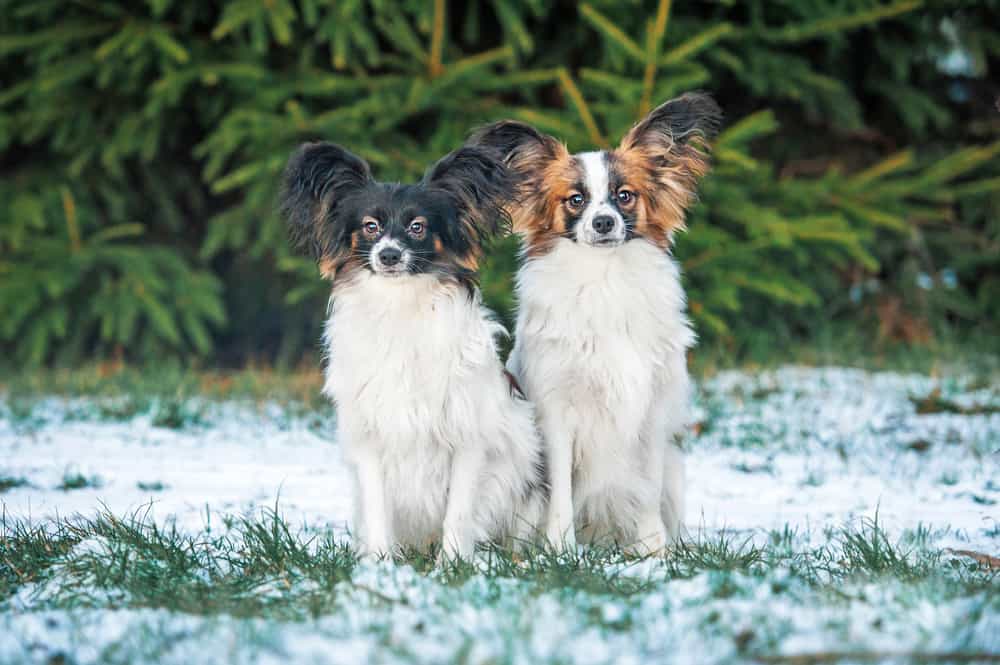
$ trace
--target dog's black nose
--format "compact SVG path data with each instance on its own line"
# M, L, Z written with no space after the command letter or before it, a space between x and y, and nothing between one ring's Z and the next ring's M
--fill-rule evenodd
M380 263L385 266L393 266L399 263L401 259L401 250L394 248L388 247L381 250L378 255Z
M609 215L602 215L594 218L593 223L594 230L599 234L606 234L613 230L615 226L615 219Z

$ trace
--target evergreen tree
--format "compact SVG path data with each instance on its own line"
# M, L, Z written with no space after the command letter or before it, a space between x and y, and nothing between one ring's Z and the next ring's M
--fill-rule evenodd
M784 338L809 334L830 321L877 314L884 335L921 339L932 333L929 321L998 326L1000 286L1000 179L996 74L1000 40L1000 2L831 0L705 3L636 2L550 3L532 0L474 2L230 0L221 3L7 0L0 9L2 187L0 196L0 345L17 363L66 362L115 352L134 360L211 354L222 363L259 356L289 362L314 346L328 288L309 261L291 254L274 204L281 168L296 143L316 137L340 142L369 160L382 178L413 179L479 124L506 116L524 120L565 140L573 150L610 145L653 105L688 89L709 89L727 112L726 126L715 147L715 167L675 251L685 270L692 311L703 337L741 346L748 330L763 327ZM496 246L484 271L483 288L491 305L509 313L514 242Z

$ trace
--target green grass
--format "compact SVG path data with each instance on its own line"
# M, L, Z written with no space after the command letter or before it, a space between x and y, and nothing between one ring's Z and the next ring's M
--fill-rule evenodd
M871 328L852 322L848 324L827 324L809 339L780 337L770 330L749 331L741 338L730 343L703 344L697 347L692 355L692 371L697 376L710 375L723 369L768 369L790 364L810 366L845 366L871 370L893 371L935 375L944 372L980 377L985 384L993 383L1000 372L1000 354L983 351L996 348L996 333L989 331L978 333L961 333L949 328L940 329L931 341L921 344L912 344L896 341L880 340Z
M250 367L237 370L203 369L170 365L155 368L136 366L97 364L74 368L55 368L5 372L5 378L0 379L0 392L7 396L8 408L14 416L29 417L31 409L38 399L50 396L71 397L85 397L99 404L98 416L111 420L127 420L141 413L152 413L158 406L164 420L170 420L170 412L178 410L195 398L208 402L230 400L241 400L262 403L270 401L282 404L301 404L320 409L329 402L321 394L322 378L318 364L289 372Z
M122 518L107 514L35 524L4 518L0 540L0 605L28 584L43 585L43 608L95 607L163 608L192 614L301 619L333 612L339 587L368 589L352 579L358 558L349 547L329 534L295 530L271 510L254 519L229 520L231 526L220 533L192 534L157 525L142 511ZM476 578L513 580L533 592L625 598L649 592L664 583L709 574L720 598L731 592L739 579L781 579L780 584L800 585L833 600L844 597L844 588L889 580L932 591L939 600L983 592L1000 592L998 572L926 547L926 535L910 535L904 542L892 543L877 523L867 522L835 532L823 545L811 547L790 530L772 533L763 545L745 536L723 533L692 539L662 559L638 560L613 547L584 549L571 554L539 549L519 554L497 548L484 548L474 562L450 561L436 566L434 553L408 552L399 559L444 586L459 588ZM649 564L637 574L635 565Z
M182 642L189 654L208 654L222 643L253 660L259 653L281 659L287 645L298 639L334 650L369 640L385 662L429 662L422 649L440 648L446 662L484 662L473 657L485 643L496 655L490 662L566 663L581 659L573 646L586 643L655 663L695 645L706 662L973 661L996 644L983 629L1000 613L1000 573L964 556L934 547L944 533L920 527L895 540L876 520L824 531L724 532L698 530L664 559L635 559L611 545L564 553L538 548L519 554L496 547L482 547L475 561L438 561L437 552L405 551L394 564L363 561L330 531L301 528L281 518L277 506L253 518L213 515L209 528L196 533L153 521L147 510L124 516L111 513L34 523L7 517L0 524L0 631L15 635L56 615L61 621L46 662L76 662L76 651L99 633L113 635L101 645L106 662L157 662ZM27 429L60 419L127 421L137 417L158 427L210 428L233 409L262 408L273 423L327 421L331 407L320 395L318 373L221 373L190 370L149 377L130 367L107 373L40 373L21 390L9 379L0 417ZM700 396L703 417L698 429L715 444L734 451L731 467L759 477L782 470L767 454L801 450L796 422L767 416L791 397L814 405L811 388L780 389L769 378L724 388L706 382ZM996 400L990 383L975 384L964 378L908 381L892 395L900 411L979 418ZM884 440L914 459L929 459L961 441L941 440L923 432ZM882 438L829 441L842 458L880 450ZM557 640L553 655L525 658L525 644ZM797 480L807 486L824 485L829 470L820 465ZM63 488L86 487L101 479L67 472ZM153 476L129 479L144 492L160 492L165 486ZM941 466L932 477L944 487L964 481ZM896 659L877 651L881 643L915 649ZM812 653L801 645L816 636L828 651ZM993 443L974 440L978 452L992 453ZM809 452L828 444L807 439ZM20 652L34 654L37 647L29 640ZM127 622L128 629L115 638L117 622ZM994 490L986 483L983 500Z
M94 365L75 369L46 369L29 372L15 372L0 381L0 418L8 420L16 432L27 434L39 431L53 418L94 422L125 422L144 415L154 427L178 430L206 426L213 409L229 401L261 410L275 404L288 419L307 418L311 429L325 429L332 421L333 405L321 392L322 380L319 367L289 372L250 368L232 371L171 367L154 371L141 367ZM53 398L67 401L55 417L49 403Z
M87 398L88 404L75 413L78 418L117 421L128 420L140 414L151 414L155 425L176 429L203 423L204 405L229 399L259 404L276 403L297 412L328 415L333 409L321 392L323 380L318 357L296 369L278 369L250 366L235 370L189 367L169 363L154 368L105 363L77 367L6 371L0 382L0 395L4 395L6 415L14 422L29 428L39 423L38 402L46 397ZM708 377L723 369L740 368L748 369L773 368L787 364L812 366L835 365L936 375L945 371L975 377L984 387L994 386L1000 373L1000 355L982 352L995 346L992 336L974 337L943 331L932 343L917 346L898 343L873 343L871 333L854 327L828 328L807 341L778 341L770 331L760 331L732 345L719 343L697 347L690 360L694 377ZM933 396L914 396L915 404L923 404L923 408L960 413L993 413L995 407L965 408ZM751 395L755 400L767 395Z
M102 486L102 483L98 477L94 476L86 476L78 472L67 471L64 475L58 489L65 491L69 491L90 488L98 488Z
M12 489L28 486L29 484L27 480L21 477L17 477L0 475L0 493L4 493Z

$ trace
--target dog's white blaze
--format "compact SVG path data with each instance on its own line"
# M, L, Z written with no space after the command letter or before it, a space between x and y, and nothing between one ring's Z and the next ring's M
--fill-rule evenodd
M577 157L583 167L585 182L588 192L588 200L587 205L577 224L575 231L577 240L591 244L600 240L614 240L619 242L625 239L625 227L623 218L615 207L609 203L610 189L606 155L603 151L580 153ZM615 228L607 234L599 234L594 230L593 221L598 215L609 215L615 219Z
M595 247L561 238L550 253L528 260L519 271L517 289L520 304L515 347L507 364L534 403L549 455L551 497L545 533L551 541L572 540L574 520L578 536L588 540L611 537L655 551L679 535L684 509L683 458L670 439L684 428L690 416L689 385L685 355L696 339L685 314L685 302L678 267L665 252L640 238L613 248Z
M383 235L372 247L369 253L369 263L373 270L377 272L401 272L406 270L409 263L411 253L397 240L387 235ZM378 258L379 252L387 248L393 248L401 251L401 259L399 263L391 267L384 266Z
M525 490L535 477L540 444L529 402L512 399L493 338L506 332L481 305L478 291L471 299L465 288L428 275L410 275L394 279L363 272L335 286L325 330L326 363L324 392L338 403L338 436L357 480L354 532L363 553L387 552L396 545L424 546L441 539L448 554L469 556L476 542L507 537L527 538L541 516L540 496Z

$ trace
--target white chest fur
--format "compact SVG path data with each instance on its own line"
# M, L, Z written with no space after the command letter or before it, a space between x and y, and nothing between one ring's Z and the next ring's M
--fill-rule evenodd
M572 524L580 536L592 540L610 536L624 543L640 541L652 552L677 535L683 515L683 460L669 439L683 428L689 416L686 351L694 342L694 334L684 313L684 298L677 267L670 257L646 241L634 240L614 249L592 247L562 239L548 255L527 261L517 276L520 305L516 346L508 363L535 404L549 456L552 493L545 532L551 543L572 542Z
M452 433L474 420L462 412L473 407L454 388L482 374L498 374L494 337L503 329L485 315L478 302L464 288L427 276L413 276L397 279L363 275L333 294L325 335L328 358L324 391L342 406L345 417L356 422L352 430L367 431L384 446L401 447L426 444L431 439L436 445L452 437L434 436Z
M479 294L428 275L394 279L360 274L334 290L325 335L328 358L324 391L338 403L338 436L357 478L355 527L363 551L386 551L397 543L421 546L439 539L455 553L468 554L476 541L508 535L519 522L536 523L541 498L535 490L542 483L537 470L541 452L530 403L512 398L496 352L494 337L505 332L480 304Z
M683 371L685 351L693 345L695 337L684 311L685 301L676 263L659 249L643 241L632 241L613 249L593 247L562 239L547 256L526 262L518 276L520 311L517 330L518 347L512 359L512 366L528 385L529 394L544 410L546 401L559 401L558 392L567 390L577 406L581 400L604 411L619 437L635 434L665 382L687 381L686 376L671 376Z

